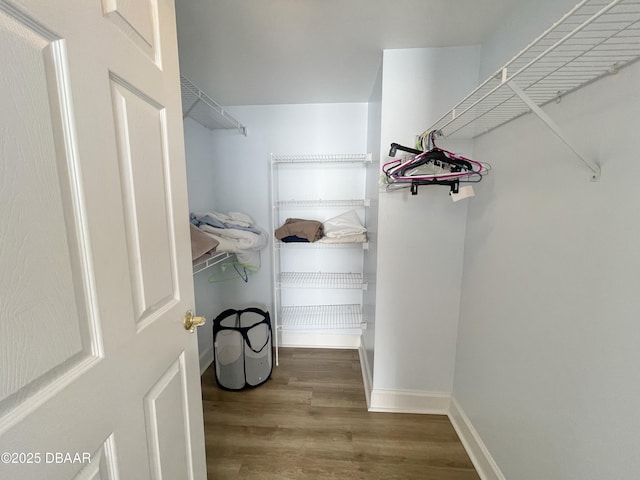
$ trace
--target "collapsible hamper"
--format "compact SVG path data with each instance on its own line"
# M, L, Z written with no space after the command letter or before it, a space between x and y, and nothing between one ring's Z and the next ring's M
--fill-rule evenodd
M228 309L224 311L215 318L213 324L213 335L216 381L220 387L229 390L240 390L260 385L270 378L272 371L272 330L269 313L256 308L248 308L241 310Z

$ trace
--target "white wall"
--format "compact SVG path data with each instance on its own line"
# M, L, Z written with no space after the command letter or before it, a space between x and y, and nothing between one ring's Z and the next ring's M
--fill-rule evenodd
M467 205L465 201L453 203L449 196L449 188L444 186L420 187L418 196L411 196L408 190L379 194L378 253L374 380L374 390L417 390L423 392L450 393L452 388L461 280L465 222ZM480 53L478 47L385 50L383 59L382 100L381 161L386 163L390 142L411 146L415 143L415 136L424 130L476 84Z
M535 117L528 115L478 139L475 148L475 158L491 162L495 168L482 184L484 194L471 201L465 243L464 275L454 394L507 479L529 480L550 479L577 480L636 479L640 470L640 412L637 407L640 396L640 305L638 273L640 269L639 178L640 63L632 66L563 98L562 103L545 108L579 148L603 165L600 182L589 183L590 172Z

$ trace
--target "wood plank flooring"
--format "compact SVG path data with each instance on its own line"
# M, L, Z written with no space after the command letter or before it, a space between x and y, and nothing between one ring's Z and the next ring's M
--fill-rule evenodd
M230 392L217 388L213 366L206 371L202 378L208 475L210 480L244 479L259 480L317 479L480 480L446 416L375 413L367 411L357 350L303 349L282 348L280 352L280 367L275 367L271 380L253 390Z

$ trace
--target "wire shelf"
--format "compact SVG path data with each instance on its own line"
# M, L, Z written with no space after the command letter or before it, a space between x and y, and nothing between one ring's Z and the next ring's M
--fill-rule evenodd
M225 251L216 253L212 256L193 266L193 275L198 273L213 266L221 263L225 261L233 256L233 254Z
M272 164L289 163L372 163L372 156L370 152L365 154L319 154L297 155L272 155Z
M369 242L354 243L326 243L318 241L316 242L290 242L274 241L274 247L279 250L284 249L337 249L354 248L368 250L369 248Z
M331 305L309 306L293 306L283 307L280 314L280 328L283 330L312 330L364 328L361 305L355 304L349 305Z
M293 288L341 289L358 289L367 290L367 284L364 280L362 273L340 273L318 272L281 272L279 278L278 284L280 287Z
M476 138L530 111L529 107L508 86L510 82L516 83L539 107L558 99L562 96L596 80L605 75L613 73L640 58L640 0L584 0L442 117L429 130L441 130L445 137L462 138Z
M203 92L187 78L181 75L181 94L182 100L183 118L188 116L204 126L212 130L219 129L235 129L246 136L248 129L229 114L214 100Z
M291 200L274 202L274 207L300 207L304 208L319 207L370 207L370 199L346 199L326 200L318 199L316 200Z

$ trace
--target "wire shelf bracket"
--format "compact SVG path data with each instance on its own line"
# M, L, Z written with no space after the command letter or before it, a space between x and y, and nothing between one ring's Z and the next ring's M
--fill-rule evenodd
M245 136L248 134L247 127L238 121L213 99L202 91L192 82L184 76L180 75L183 118L189 117L211 130L223 129L232 130L237 130Z
M605 76L617 73L620 69L640 59L640 0L583 0L451 109L431 126L428 130L440 130L444 137L459 138L477 138L529 112L536 114L580 159L591 170L593 182L600 177L600 166L585 156L571 144L558 126L541 108L551 102L558 101L561 97Z
M537 117L541 119L554 134L592 171L591 181L599 181L601 174L601 170L599 165L591 161L585 156L566 138L561 129L553 119L544 111L519 87L515 81L510 81L506 83L512 91L524 102Z

